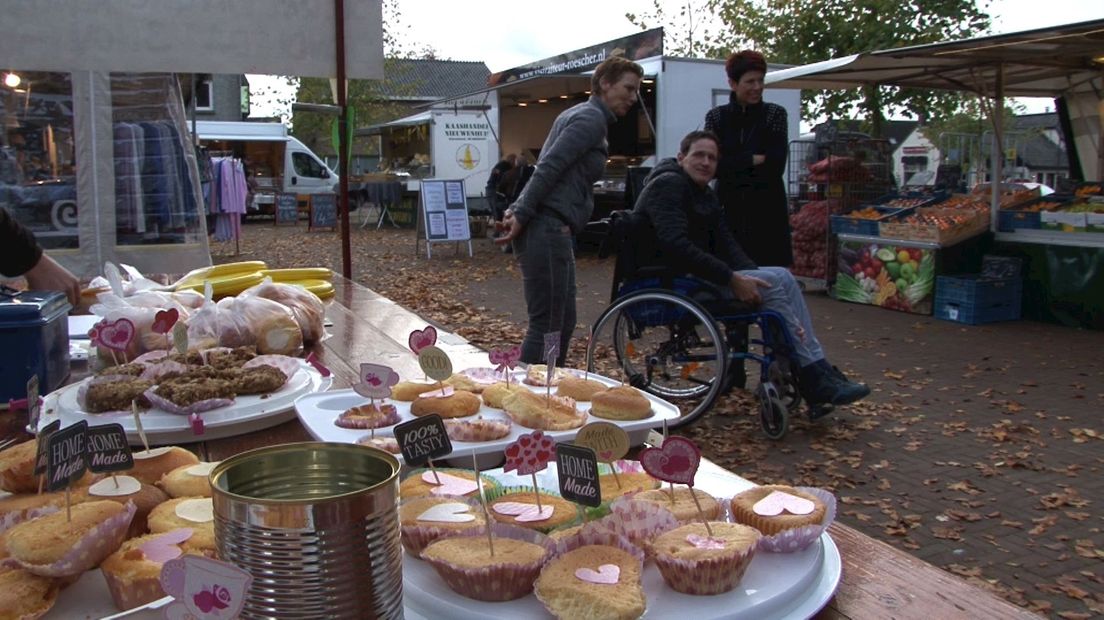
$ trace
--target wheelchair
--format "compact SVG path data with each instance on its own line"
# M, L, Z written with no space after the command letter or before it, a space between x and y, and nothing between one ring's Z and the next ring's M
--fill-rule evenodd
M634 236L631 216L618 211L611 219L607 236L609 242L600 254L616 249L618 255L611 292L611 303L595 320L587 350L587 368L614 377L619 371L629 384L678 405L683 415L670 426L676 427L692 423L711 408L718 396L729 387L732 363L750 360L759 365L759 383L756 393L762 430L770 439L780 439L787 433L790 415L803 403L797 381L799 367L793 355L792 339L781 315L771 311L760 311L723 297L714 285L657 266L637 266L630 238ZM758 325L759 337L745 341L748 325ZM832 405L811 405L814 418L824 414Z

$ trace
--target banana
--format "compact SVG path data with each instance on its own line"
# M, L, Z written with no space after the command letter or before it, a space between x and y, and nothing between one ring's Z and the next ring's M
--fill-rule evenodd
M193 270L181 278L174 287L178 290L185 288L195 288L196 283L200 285L198 290L202 291L202 283L207 280L214 280L229 276L247 274L267 269L267 264L262 261L244 261L210 266Z
M298 268L276 269L268 269L262 270L263 274L272 278L273 282L288 282L304 280L323 280L328 281L332 279L333 273L330 269L322 267L314 268Z
M212 285L213 295L216 299L227 296L236 295L246 289L261 283L264 279L264 275L259 271L232 274L209 278L192 283L185 283L177 286L177 290L190 289L203 293L205 282L210 281Z
M296 286L298 286L305 289L314 294L323 300L328 299L334 296L335 290L333 285L329 280L313 279L303 279L305 280L289 281L283 283Z

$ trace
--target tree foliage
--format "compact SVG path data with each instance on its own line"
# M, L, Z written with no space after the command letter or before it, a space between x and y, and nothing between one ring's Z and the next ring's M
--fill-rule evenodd
M931 43L974 36L986 32L991 20L977 0L706 0L699 8L688 2L675 16L665 12L659 1L654 0L654 11L641 16L629 15L629 19L642 27L658 23L675 30L667 40L674 43L673 52L712 58L724 58L731 50L752 48L763 52L771 63L801 65L861 52ZM811 117L848 116L859 110L873 130L878 132L887 113L906 113L925 119L942 118L956 111L964 99L959 93L890 87L872 87L860 90L807 91L803 98L806 114ZM715 21L712 28L701 29L700 24L709 14ZM697 33L684 34L689 25L699 23ZM694 21L686 12L699 14ZM695 41L692 46L682 41Z

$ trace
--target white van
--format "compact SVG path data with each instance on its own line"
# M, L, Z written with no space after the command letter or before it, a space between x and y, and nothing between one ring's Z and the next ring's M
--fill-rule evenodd
M281 123L209 121L196 121L196 129L200 144L207 147L211 155L230 154L242 157L249 177L253 196L248 206L247 215L273 214L276 192L302 194L337 193L339 176L305 145L287 133L287 128Z

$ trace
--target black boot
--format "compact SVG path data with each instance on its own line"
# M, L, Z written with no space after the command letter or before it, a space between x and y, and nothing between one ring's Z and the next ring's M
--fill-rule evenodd
M835 395L831 401L833 405L844 405L853 403L864 398L870 394L870 388L864 384L850 381L839 369L823 359L815 363L828 377L836 386L837 390Z
M823 360L805 366L800 369L798 379L798 384L801 395L809 405L814 407L820 404L832 404L837 394L838 388L836 382L822 364Z

